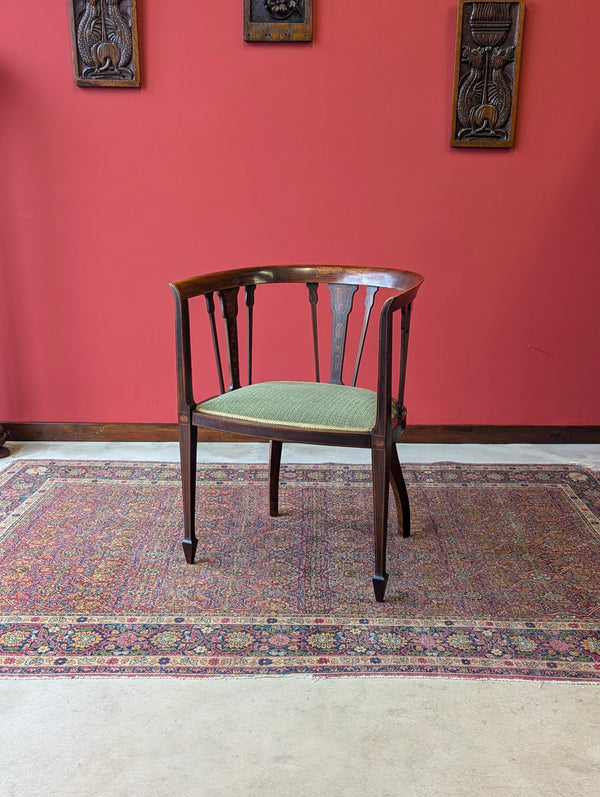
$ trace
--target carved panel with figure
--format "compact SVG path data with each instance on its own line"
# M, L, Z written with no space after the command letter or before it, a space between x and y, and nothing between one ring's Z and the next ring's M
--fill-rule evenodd
M525 0L496 0L492 2L471 2L460 0L458 15L452 120L451 145L459 147L512 147L514 140Z
M312 0L244 0L244 41L269 41L274 42L297 41L312 41Z
M80 86L113 87L140 87L140 76L137 24L137 9L136 0L69 0L73 64L75 83Z

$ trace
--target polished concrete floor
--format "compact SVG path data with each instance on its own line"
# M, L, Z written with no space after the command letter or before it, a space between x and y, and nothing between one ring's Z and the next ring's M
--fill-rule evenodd
M520 797L592 797L600 794L600 685L408 677L314 679L305 676L231 679L0 679L0 797L61 796L153 797L298 796L458 797L486 795ZM435 446L401 445L401 460L408 462L445 461L539 463L577 463L600 470L600 446ZM177 461L176 444L52 443L10 443L11 457L0 461L4 468L17 458L119 459L149 461ZM206 461L267 461L266 447L253 444L213 444L201 446L199 458ZM363 452L290 446L283 449L287 461L368 461Z

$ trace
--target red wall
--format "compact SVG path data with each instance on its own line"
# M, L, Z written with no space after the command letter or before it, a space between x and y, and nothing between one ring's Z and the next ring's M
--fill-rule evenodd
M410 422L432 424L599 424L600 172L599 52L600 4L585 0L530 2L526 14L516 148L506 151L454 150L448 146L457 2L315 0L315 40L309 45L245 44L242 40L242 0L158 2L138 0L143 89L80 89L73 85L66 1L4 4L0 52L0 358L0 422L167 422L175 420L171 280L214 269L278 262L334 262L413 267L427 276L415 309L408 398Z

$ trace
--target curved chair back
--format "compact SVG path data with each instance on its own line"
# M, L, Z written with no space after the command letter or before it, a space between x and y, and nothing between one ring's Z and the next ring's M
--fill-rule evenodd
M176 298L178 371L181 377L179 388L179 410L194 406L191 372L192 367L190 333L189 298L204 296L210 325L213 349L221 393L242 387L242 373L247 374L247 385L253 380L255 293L257 286L280 283L305 283L307 290L306 298L309 306L315 381L320 382L324 376L320 357L322 348L317 311L320 284L326 283L329 287L331 314L331 343L328 382L341 385L346 361L346 348L349 320L356 304L355 294L362 287L362 314L357 346L354 354L351 386L356 385L367 333L377 292L382 288L399 292L394 309L406 308L403 323L404 337L407 344L411 304L424 278L412 271L354 266L321 266L293 265L237 269L190 278L169 284ZM239 323L240 309L245 313L246 367L242 372L241 365ZM406 357L405 347L401 346L400 384L396 395L401 406L403 401ZM227 373L224 368L217 319L219 312L224 320Z

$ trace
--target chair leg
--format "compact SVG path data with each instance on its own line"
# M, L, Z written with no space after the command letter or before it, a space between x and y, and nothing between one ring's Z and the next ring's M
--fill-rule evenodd
M394 496L396 502L398 521L398 529L404 538L410 537L410 507L408 494L397 451L396 445L392 443L391 458L391 476L390 480Z
M184 518L184 537L182 544L187 564L193 564L197 547L197 540L195 532L196 475L197 445L197 428L190 423L179 423L179 430L180 454Z
M373 446L372 452L373 489L374 509L374 539L375 561L375 573L373 577L373 586L377 602L383 602L388 578L386 570L387 526L388 516L389 489L391 470L391 453L388 447Z
M269 467L269 511L271 517L278 517L279 480L282 445L282 441L272 440L270 442Z

